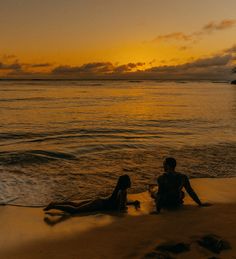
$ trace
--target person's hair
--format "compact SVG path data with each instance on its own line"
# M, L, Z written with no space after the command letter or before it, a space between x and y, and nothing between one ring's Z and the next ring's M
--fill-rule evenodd
M121 176L120 176L117 183L117 187L120 191L120 189L125 189L130 187L131 183L130 177L126 174L125 174Z
M130 187L131 186L131 182L130 178L126 173L125 175L121 175L118 180L115 188L112 194L112 197L116 197L118 193L120 190L124 190Z
M167 157L165 160L165 162L169 167L174 168L176 167L177 163L175 158L171 157Z

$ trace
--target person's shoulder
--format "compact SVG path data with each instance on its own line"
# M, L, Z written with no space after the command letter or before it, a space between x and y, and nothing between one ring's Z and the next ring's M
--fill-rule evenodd
M118 192L118 194L124 194L128 192L125 190L120 189Z
M176 172L176 174L184 177L187 177L187 175L181 172Z
M188 179L188 176L185 174L180 172L176 172L176 175L181 178L185 180L186 179Z
M157 177L157 182L158 182L162 181L165 177L165 173L162 174Z
M156 178L158 179L163 179L165 177L166 173L163 173Z

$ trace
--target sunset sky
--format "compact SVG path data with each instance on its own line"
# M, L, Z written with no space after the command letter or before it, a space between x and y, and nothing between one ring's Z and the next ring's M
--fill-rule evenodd
M206 0L202 1L188 0L164 0L50 0L45 1L33 0L0 0L0 29L1 33L0 54L0 76L10 78L141 78L161 78L225 79L231 77L230 72L235 63L236 57L236 0Z

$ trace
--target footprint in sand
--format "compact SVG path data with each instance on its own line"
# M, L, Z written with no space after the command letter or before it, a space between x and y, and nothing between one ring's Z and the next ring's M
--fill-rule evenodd
M156 247L154 252L149 253L144 256L145 259L151 258L160 259L175 259L169 255L169 253L176 254L178 254L189 251L190 249L190 244L182 243L165 243L160 245L159 245Z
M203 247L208 250L214 253L219 254L223 251L226 250L231 249L231 246L229 242L216 235L212 234L209 234L202 237L200 238L202 239L197 240L197 243L202 247Z

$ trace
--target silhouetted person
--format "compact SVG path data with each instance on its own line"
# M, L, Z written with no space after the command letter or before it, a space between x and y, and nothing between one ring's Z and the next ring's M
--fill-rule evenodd
M181 173L175 171L176 164L176 160L171 157L167 157L164 161L163 165L165 173L158 177L157 181L158 189L156 193L149 189L151 196L155 199L156 207L156 212L159 213L163 207L168 209L180 207L183 203L184 197L183 187L193 200L200 206L207 206L211 204L206 203L202 203L197 195L191 186L190 182L187 176Z
M137 208L141 207L140 206L140 202L136 200L137 201L127 201L127 189L131 187L131 181L129 176L127 175L123 175L119 177L117 184L112 194L107 198L101 198L94 200L90 200L79 203L73 202L51 203L43 210L45 211L49 211L47 210L55 209L63 211L72 214L82 213L86 212L105 211L126 211L127 209L127 205L133 205Z

